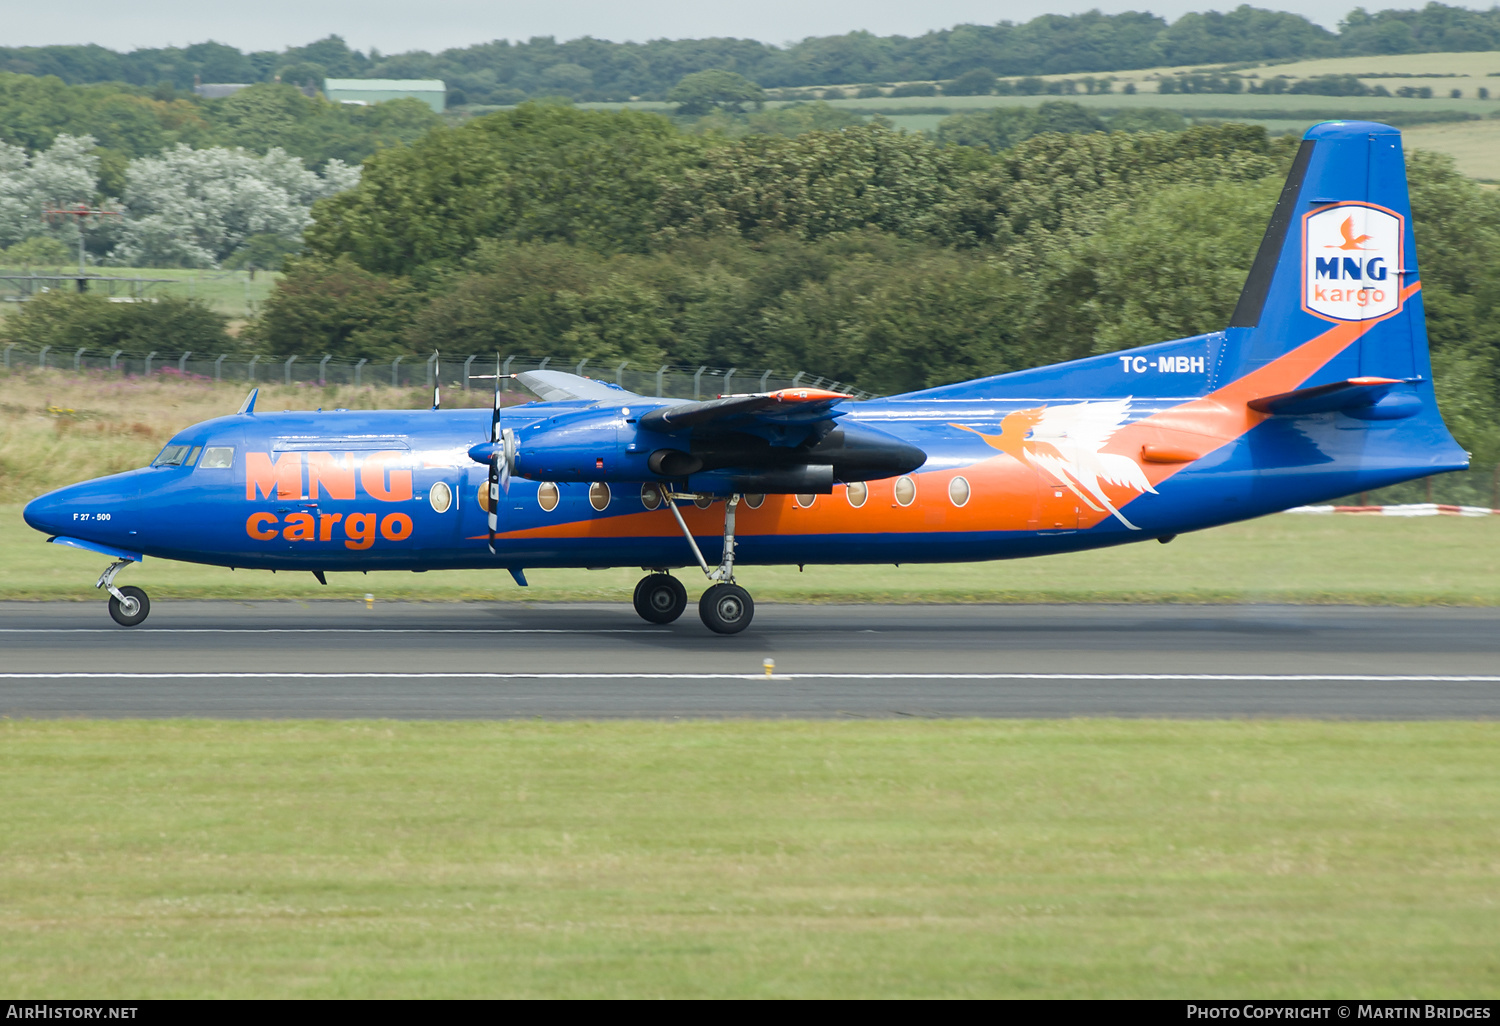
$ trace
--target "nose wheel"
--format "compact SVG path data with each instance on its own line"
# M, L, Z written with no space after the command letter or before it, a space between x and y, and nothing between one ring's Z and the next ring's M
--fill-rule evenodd
M109 612L112 618L121 626L130 627L136 626L145 620L149 614L150 604L148 596L142 589L132 586L126 586L118 589L118 597L112 593L108 603Z
M133 627L146 620L150 610L149 598L144 590L133 586L117 587L113 580L120 570L129 565L133 560L121 559L116 561L102 573L95 587L106 589L110 595L108 606L112 619L121 626Z
M672 623L681 616L687 605L687 594L685 586L678 580L665 573L657 572L643 578L636 586L633 599L635 611L647 622L658 624Z

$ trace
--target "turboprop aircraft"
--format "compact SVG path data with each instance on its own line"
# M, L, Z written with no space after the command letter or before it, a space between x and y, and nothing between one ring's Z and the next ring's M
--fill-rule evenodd
M542 371L519 375L542 401L501 409L481 410L260 412L253 392L238 413L185 428L147 468L69 486L30 502L24 519L54 543L90 550L115 560L99 579L118 624L138 625L150 610L144 591L114 584L120 569L149 556L240 568L326 572L487 568L508 571L521 586L529 568L641 566L634 607L650 623L673 622L687 606L686 588L670 571L697 565L711 582L698 605L705 626L726 635L746 628L754 603L735 575L746 564L902 563L989 560L1083 550L1174 535L1468 466L1436 406L1399 131L1373 122L1328 122L1306 132L1229 325L1219 332L856 404L837 393L804 388L695 401L636 394L576 375Z

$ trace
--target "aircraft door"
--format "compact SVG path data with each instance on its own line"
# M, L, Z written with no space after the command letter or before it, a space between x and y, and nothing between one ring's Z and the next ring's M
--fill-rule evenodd
M462 547L465 520L472 515L471 507L477 507L477 494L469 488L462 470L455 468L428 468L414 473L419 526L415 546L422 550L454 550Z
M1076 493L1069 487L1056 481L1049 473L1038 470L1037 529L1043 531L1078 530L1081 504Z

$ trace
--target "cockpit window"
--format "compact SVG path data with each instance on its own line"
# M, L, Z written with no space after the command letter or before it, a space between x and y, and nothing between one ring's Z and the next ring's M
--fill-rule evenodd
M185 461L186 466L191 467L195 465L202 447L195 446Z
M233 447L209 447L204 450L201 461L198 465L200 469L226 469L232 467Z
M182 465L188 454L191 447L187 445L167 445L153 462L151 467L177 467Z

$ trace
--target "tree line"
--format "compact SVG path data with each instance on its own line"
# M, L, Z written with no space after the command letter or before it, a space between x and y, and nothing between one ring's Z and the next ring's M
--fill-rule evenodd
M656 115L525 105L430 134L413 147L381 152L366 162L359 185L316 204L305 247L244 337L270 352L330 352L345 356L489 349L573 359L806 367L880 393L892 393L1219 329L1228 321L1297 143L1246 125L1199 126L1176 132L1024 131L994 147L942 142L872 124L796 135L705 136L689 134ZM1467 445L1500 457L1496 354L1500 351L1500 198L1460 175L1447 157L1417 152L1408 157L1430 327L1447 413Z
M398 100L367 106L340 105L306 95L290 84L262 83L225 98L208 100L169 86L150 88L118 83L70 85L57 78L0 72L0 141L34 153L49 148L59 135L90 136L97 142L105 193L118 195L124 187L124 165L130 159L153 155L183 143L193 148L240 147L262 155L275 146L319 169L333 159L355 166L377 149L410 143L442 121L426 104L416 100Z
M573 362L804 368L888 394L1210 331L1227 324L1297 144L1253 126L1229 124L1165 131L1045 130L1045 122L990 124L991 138L947 141L897 132L877 123L789 136L694 134L659 115L528 104L432 132L412 146L380 151L365 162L358 185L315 203L302 254L292 258L259 317L241 327L238 344L269 354L331 354L340 359L490 350ZM1500 197L1463 177L1443 155L1407 154L1439 398L1458 438L1484 462L1500 460L1500 310ZM47 298L0 321L9 339L39 345L85 331L68 297Z
M518 42L501 40L433 53L417 51L391 55L353 50L338 35L278 52L244 52L219 43L118 52L99 46L0 47L0 70L59 79L71 85L116 81L146 88L190 89L196 77L213 82L307 82L330 77L441 78L449 83L451 103L511 104L533 96L560 95L582 100L662 99L685 74L712 69L732 70L768 87L953 79L975 69L1006 77L1118 71L1149 67L1355 55L1500 49L1500 9L1478 11L1433 2L1417 9L1352 10L1333 33L1296 14L1239 6L1228 12L1188 13L1172 22L1148 13L1043 15L1025 22L958 26L913 37L876 35L866 32L810 38L782 47L745 39L715 38L615 43L586 37L564 42L546 36Z

